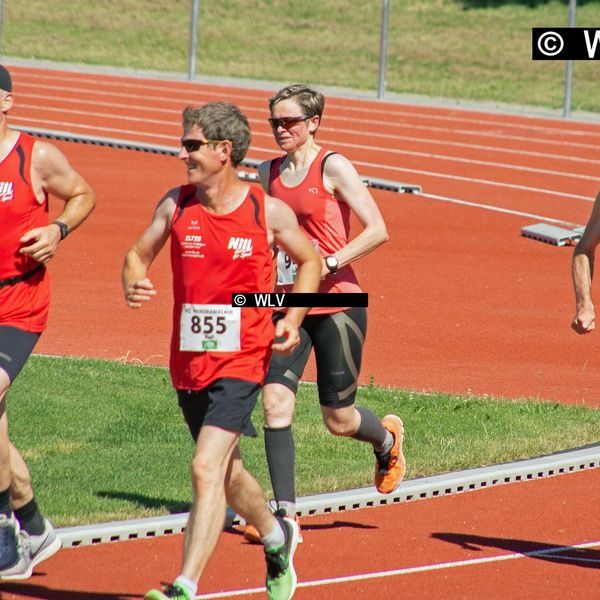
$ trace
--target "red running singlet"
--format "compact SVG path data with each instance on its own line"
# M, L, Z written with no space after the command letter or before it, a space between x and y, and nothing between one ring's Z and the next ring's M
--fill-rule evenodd
M280 167L286 157L282 156L271 161L269 179L269 194L286 202L296 214L300 226L318 250L322 257L334 254L349 242L351 209L345 202L339 201L325 190L322 175L325 161L331 154L322 147L311 164L304 180L296 186L285 186L280 175ZM319 293L361 293L361 289L351 266L347 265L320 281ZM295 266L281 250L278 257L278 291L290 292L294 275L293 271ZM310 310L309 314L326 314L342 311L344 307L328 308L315 307Z
M174 304L170 367L173 385L177 389L201 390L217 379L227 377L262 383L268 366L274 334L270 309L232 307L232 292L271 292L273 288L273 252L269 246L265 216L265 194L259 187L251 186L242 204L231 213L218 215L208 212L200 203L194 186L186 185L181 187L171 226L171 260L173 275Z
M42 203L38 202L31 185L31 159L35 139L21 132L14 146L0 164L0 282L9 279L27 274L40 266L38 262L26 255L18 253L22 245L20 239L26 232L34 228L48 225L48 201L46 197ZM29 278L12 284L0 286L0 325L11 326L35 333L41 332L46 328L50 301L50 280L46 269L42 268Z

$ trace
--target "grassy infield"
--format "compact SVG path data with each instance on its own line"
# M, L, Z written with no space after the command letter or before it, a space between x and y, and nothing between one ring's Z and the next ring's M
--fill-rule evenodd
M188 466L192 446L164 369L81 360L33 357L15 384L8 403L12 435L30 465L42 505L59 526L186 510L190 497ZM561 107L564 64L530 61L530 27L566 25L566 3L555 1L397 0L391 4L387 91ZM346 0L306 0L301 3L278 0L256 0L251 11L245 1L201 2L199 73L286 81L295 80L373 90L377 86L380 0L357 2ZM408 478L538 455L597 441L600 412L550 403L451 397L369 387L360 391L360 401L381 415L393 411L401 414L408 430ZM3 49L4 55L186 72L189 1L105 0L101 2L50 0L4 0ZM298 461L298 492L302 495L370 484L374 462L366 446L328 436L322 424L313 386L302 386L295 421ZM576 64L573 110L600 109L600 88L594 62ZM242 442L248 467L269 488L261 438ZM600 21L598 3L579 1L578 26L595 26ZM261 410L255 411L255 425L261 426Z

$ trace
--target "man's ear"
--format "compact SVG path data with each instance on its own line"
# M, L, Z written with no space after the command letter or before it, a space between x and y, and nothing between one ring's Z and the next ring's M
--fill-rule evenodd
M11 92L7 93L6 93L0 102L0 108L2 112L2 113L6 113L12 108L13 104L13 95Z

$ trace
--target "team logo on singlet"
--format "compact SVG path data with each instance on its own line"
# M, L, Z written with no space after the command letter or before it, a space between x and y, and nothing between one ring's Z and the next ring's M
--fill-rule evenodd
M0 202L4 203L13 199L14 195L14 186L12 181L6 182L8 181L2 181L0 184Z
M233 260L240 258L244 258L248 257L252 255L252 239L248 238L234 237L232 236L229 241L228 248L234 250L233 256Z

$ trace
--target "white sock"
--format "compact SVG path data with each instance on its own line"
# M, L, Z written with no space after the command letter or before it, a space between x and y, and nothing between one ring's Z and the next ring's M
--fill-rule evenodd
M276 519L274 529L266 536L261 538L261 541L267 550L272 549L279 548L284 545L285 541L285 534L279 522Z
M180 574L175 580L174 584L175 583L187 591L192 599L194 599L196 595L197 591L197 584L188 578Z

